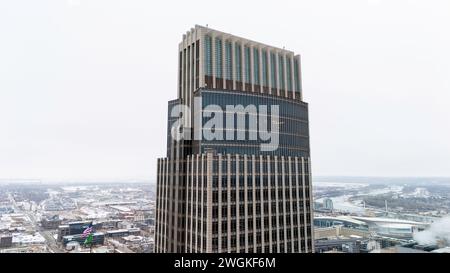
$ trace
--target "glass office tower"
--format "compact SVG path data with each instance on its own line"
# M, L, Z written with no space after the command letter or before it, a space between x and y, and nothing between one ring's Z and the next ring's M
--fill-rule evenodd
M290 51L270 46L200 26L196 26L184 35L179 47L178 99L168 102L167 157L158 159L157 180L157 199L155 241L156 252L173 252L216 253L229 252L244 253L313 252L312 217L312 195L308 116L308 104L302 101L300 56ZM214 117L213 137L201 135ZM186 107L182 115L173 110L180 106ZM174 132L182 134L183 138L175 137Z

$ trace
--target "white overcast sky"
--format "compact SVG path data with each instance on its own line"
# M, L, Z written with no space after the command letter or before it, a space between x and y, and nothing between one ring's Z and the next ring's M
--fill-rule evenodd
M302 55L304 98L310 105L311 144L314 175L387 176L450 176L450 1L367 0L259 1L224 1L72 0L0 1L0 179L36 178L53 180L96 179L156 179L156 158L165 156L167 101L176 97L177 68L177 47L184 33L196 23L275 46L284 47Z

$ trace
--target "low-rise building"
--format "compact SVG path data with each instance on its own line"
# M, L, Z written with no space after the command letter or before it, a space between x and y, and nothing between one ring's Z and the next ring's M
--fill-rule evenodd
M58 228L58 241L62 241L62 238L65 236L70 235L70 232L69 225L60 225Z
M140 229L138 228L132 228L128 229L122 229L106 231L106 236L109 237L122 237L132 235L140 235Z
M82 244L85 242L86 238L85 236L82 236L82 234L78 234L76 235L68 235L63 237L62 241L64 246L65 246L69 243L74 241L79 243ZM105 233L101 232L97 232L92 234L93 238L92 239L92 245L100 245L104 244Z
M45 244L46 240L43 236L36 232L37 233L32 234L16 233L12 233L12 241L13 245L19 246L34 245Z
M129 233L128 229L120 229L116 230L111 230L106 232L106 236L109 237L121 237L128 236L129 234Z
M0 235L0 248L7 248L12 247L12 236L10 235Z
M41 226L45 229L58 229L58 228L61 224L62 220L60 219L58 215L54 215L50 217L44 216L41 220Z

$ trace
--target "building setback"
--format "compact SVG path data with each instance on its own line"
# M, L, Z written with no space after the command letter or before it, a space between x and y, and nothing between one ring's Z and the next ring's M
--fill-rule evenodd
M312 231L312 196L308 106L302 99L300 56L288 51L200 26L196 26L184 36L179 48L178 98L168 103L167 157L158 159L157 176L157 199L155 237L155 251L167 253L177 252L200 253L285 253L314 252L314 245ZM193 118L204 115L207 105L216 105L224 108L229 105L253 106L257 107L275 105L279 106L279 113L268 111L267 118L277 114L279 121L278 141L274 149L262 150L260 144L271 144L261 139L233 140L194 138L197 126ZM174 140L171 134L177 119L171 116L172 110L179 105L190 106L190 114L185 116L180 127L188 138L183 140ZM245 136L249 136L253 130L245 127ZM201 99L200 106L193 103L197 97ZM214 128L223 133L230 128ZM232 128L233 134L239 131L236 126Z

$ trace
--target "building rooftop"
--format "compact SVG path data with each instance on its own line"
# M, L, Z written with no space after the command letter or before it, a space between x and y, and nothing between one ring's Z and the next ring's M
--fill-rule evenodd
M216 33L223 36L225 38L230 39L228 38L233 38L242 41L245 43L258 45L262 47L278 51L283 51L287 53L294 54L294 52L293 51L278 47L259 42L249 39L241 37L236 35L221 31L208 27L199 25L195 25L195 28L193 28L185 34L183 35L183 39L184 38L189 35L193 31L199 31L206 34L212 33Z
M133 211L129 208L125 206L121 205L112 205L109 207L119 211L126 212L130 212Z
M407 220L397 219L393 218L373 217L363 217L355 216L352 218L366 222L381 223L379 222L392 223L404 224L419 225L426 225L426 223L419 222Z
M111 234L120 233L127 232L130 230L126 229L120 229L116 230L106 231L107 234Z
M22 244L41 244L45 243L46 239L39 234L40 233L31 234L13 233L12 236L12 241L13 243Z
M129 236L123 237L124 240L130 242L135 242L133 243L140 242L145 238L141 236L137 236L131 235Z
M320 220L324 220L328 219L338 221L345 221L350 222L357 225L366 225L366 222L358 220L348 216L339 216L335 217L329 216L320 216L318 217L314 217L314 219Z
M93 222L91 221L76 221L72 222L69 222L68 225L84 224L85 224Z

